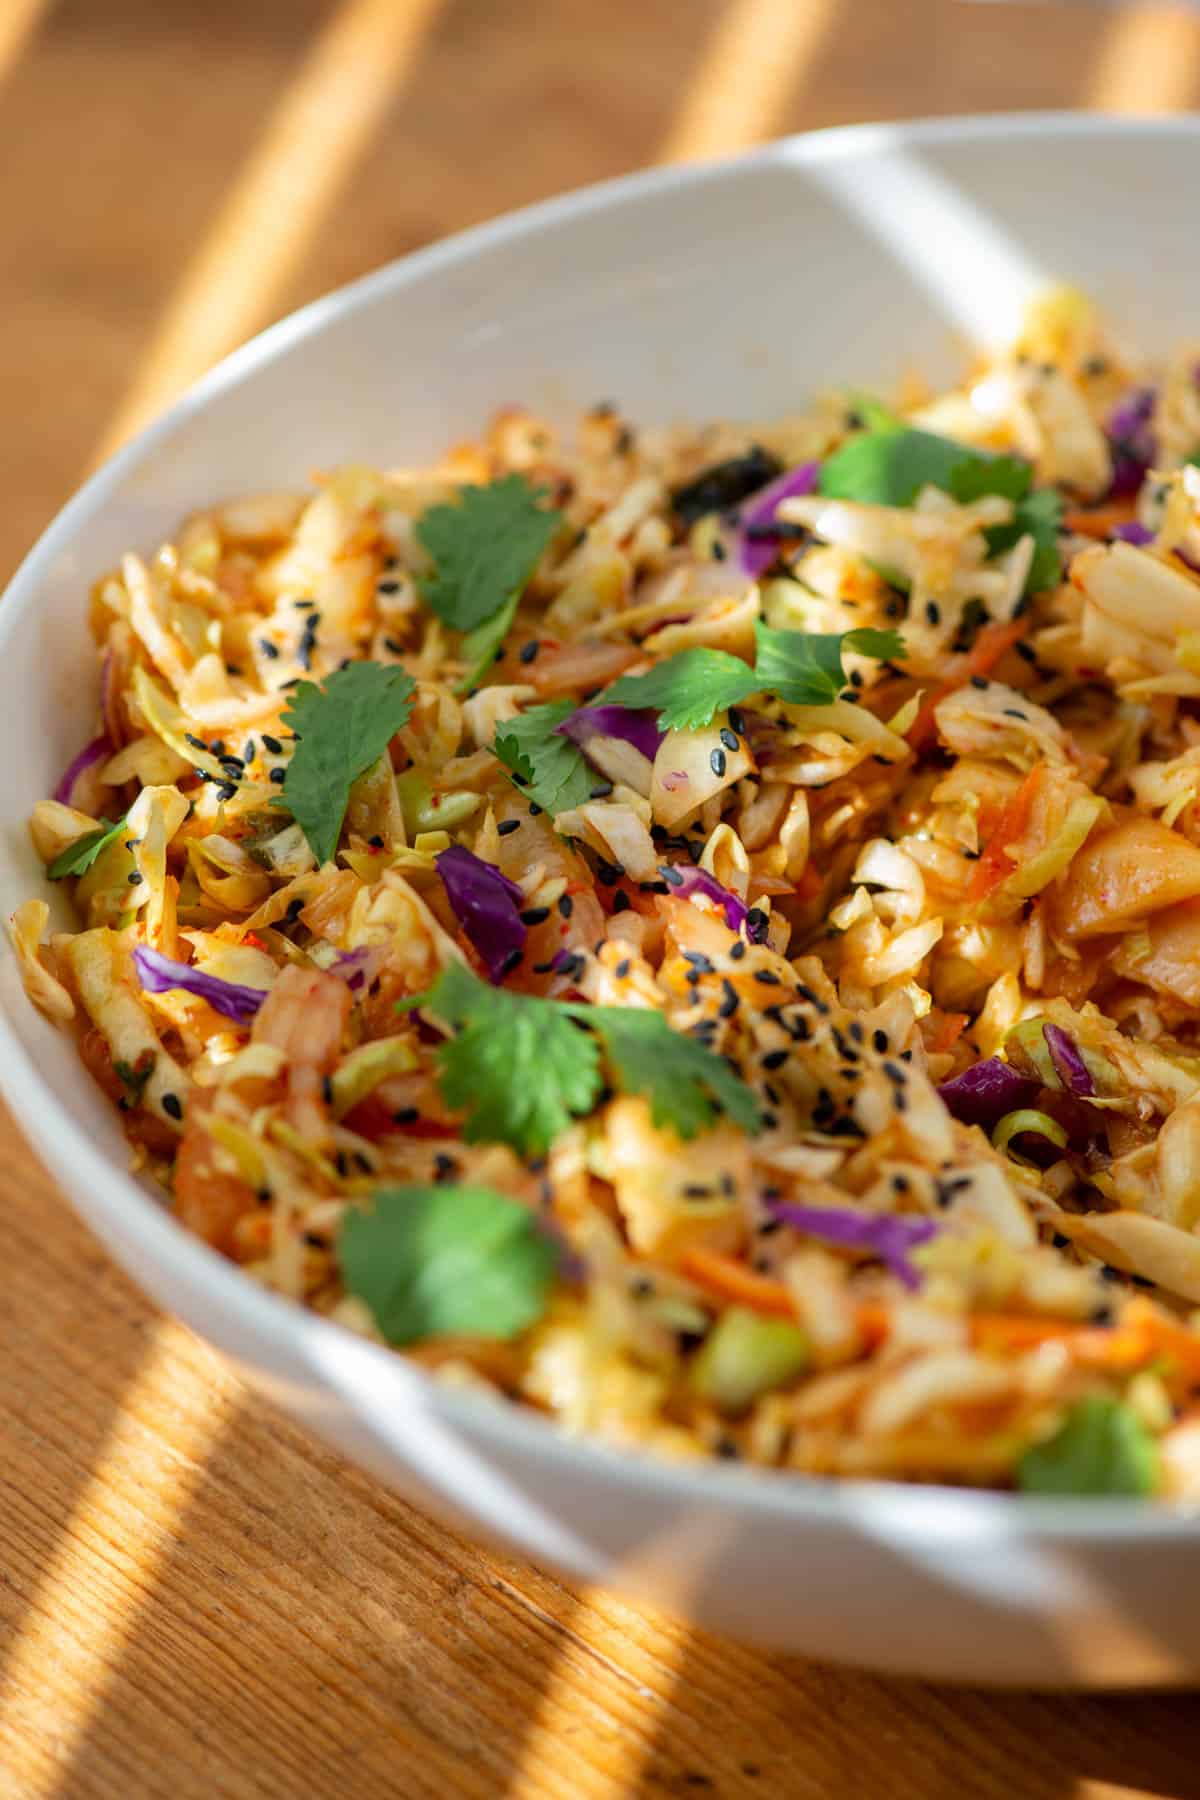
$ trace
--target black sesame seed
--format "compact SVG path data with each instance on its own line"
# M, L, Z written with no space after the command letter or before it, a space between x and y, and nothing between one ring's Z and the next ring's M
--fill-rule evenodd
M175 1093L167 1093L162 1096L162 1109L169 1117L177 1121L183 1120L183 1107L180 1099Z
M381 581L377 585L377 592L386 595L392 595L398 593L401 585L399 581L390 579Z
M569 894L564 893L559 898L557 902L557 909L561 917L568 920L572 916L573 910L573 902Z
M925 609L926 619L930 625L935 627L940 624L941 620L940 608L935 601L929 599L926 603Z
M383 849L385 846L385 840L381 834L372 834L367 841L370 847L377 849Z
M543 809L538 803L531 801L529 805L529 813L531 817L536 817L542 815Z
M786 1063L789 1053L786 1048L779 1048L763 1055L760 1060L762 1068L769 1071L777 1070Z
M719 778L725 777L727 760L724 750L719 748L714 748L709 757L711 771Z
M618 890L614 897L612 910L615 915L630 909L632 903L627 893L623 890Z
M771 986L778 986L782 985L780 977L775 972L768 969L754 970L754 979L761 984Z
M671 886L677 887L683 885L684 875L670 865L660 865L660 873L663 879Z
M529 665L535 660L539 652L540 646L539 641L535 639L527 642L523 645L519 653L519 660L522 665Z
M497 827L498 835L503 837L509 835L517 830L520 826L521 820L513 818L505 820L500 822Z
M260 648L263 654L271 660L275 660L279 657L280 653L279 647L268 639L264 638L259 641Z
M536 926L546 921L550 915L549 907L542 906L525 909L519 915L521 922L528 926Z
M286 781L287 769L281 766L277 766L272 768L269 772L268 779L272 784L281 785Z
M727 750L735 752L740 748L739 739L728 727L721 727L719 734L720 740Z
M873 1048L881 1054L886 1053L890 1046L887 1034L880 1028L875 1028L872 1037Z
M141 873L134 871L128 875L127 879L130 886L137 886L141 884L144 878Z
M731 960L739 961L745 958L747 946L744 941L739 940L730 946L729 955Z
M276 738L264 733L262 737L262 742L265 749L272 754L280 754L282 751L282 743Z
M970 678L970 685L977 690L985 690L989 685L985 677L976 675Z
M618 979L626 979L630 975L632 968L631 958L624 958L616 965L615 974Z
M723 997L718 1010L718 1016L723 1019L730 1018L737 1012L740 1002L739 995L727 978L722 978L722 991Z
M418 1108L409 1105L392 1113L392 1122L402 1126L416 1122L420 1116Z

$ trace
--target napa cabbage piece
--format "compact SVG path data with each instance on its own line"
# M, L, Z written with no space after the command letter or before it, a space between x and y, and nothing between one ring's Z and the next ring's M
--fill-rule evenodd
M141 1103L173 1131L180 1133L193 1087L190 1076L163 1047L148 1007L138 998L140 991L131 967L128 941L118 933L102 927L64 939L64 951L85 1009L107 1042L114 1066L120 1063L131 1069L148 1067Z

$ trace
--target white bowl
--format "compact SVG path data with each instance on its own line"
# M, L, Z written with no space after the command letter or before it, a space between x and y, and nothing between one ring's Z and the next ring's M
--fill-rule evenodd
M130 545L153 547L187 509L221 496L302 481L313 465L418 458L477 427L499 402L524 400L562 417L611 396L636 420L771 415L801 402L815 384L885 381L908 365L951 374L964 337L1003 335L1032 286L1062 276L1095 292L1134 341L1156 349L1196 329L1200 236L1191 230L1200 122L1029 116L848 129L782 142L737 162L647 174L541 206L416 255L302 311L239 352L85 486L47 532L11 584L0 614L0 766L6 770L0 900L5 912L45 886L23 823L89 730L97 671L84 621L88 583ZM1050 1501L873 1483L832 1484L724 1466L674 1467L567 1440L534 1415L439 1388L407 1362L268 1294L181 1229L129 1175L116 1119L61 1036L29 1006L7 949L0 964L0 1085L18 1121L88 1223L153 1297L222 1349L252 1385L418 1505L569 1574L663 1603L704 1626L795 1651L925 1677L1030 1684L1133 1684L1186 1680L1200 1670L1200 1614L1189 1602L1200 1565L1200 1519L1119 1501Z

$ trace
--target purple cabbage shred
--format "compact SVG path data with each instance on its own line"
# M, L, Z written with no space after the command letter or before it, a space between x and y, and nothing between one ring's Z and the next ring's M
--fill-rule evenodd
M774 524L778 507L786 499L810 495L816 490L820 469L819 462L809 461L785 472L749 498L741 507L739 516L738 553L742 569L757 580L770 566L778 556L778 543L768 535L769 527Z
M956 1077L939 1085L938 1092L951 1114L962 1123L991 1126L1007 1113L1030 1105L1040 1085L995 1056L975 1064Z
M500 983L522 955L528 931L519 914L524 899L520 888L495 867L462 846L452 846L434 859L450 905L470 942L481 955L493 985Z
M810 1207L788 1202L773 1202L771 1209L774 1216L797 1229L839 1246L861 1250L878 1257L907 1288L914 1290L920 1286L921 1276L909 1259L911 1251L929 1241L938 1231L937 1223L927 1219L871 1214L847 1208Z
M205 974L192 966L171 959L148 946L138 944L133 953L133 961L142 989L153 994L182 989L205 1000L217 1011L239 1024L247 1024L252 1020L267 996L265 991Z

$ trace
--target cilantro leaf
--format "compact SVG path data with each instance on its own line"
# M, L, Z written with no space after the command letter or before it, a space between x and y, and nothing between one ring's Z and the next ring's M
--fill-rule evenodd
M1031 490L1031 465L1017 456L991 454L912 427L884 427L849 440L822 465L819 491L832 497L901 507L913 504L923 486L936 486L964 505L988 495L999 495L1014 502L1014 520L985 532L990 554L1000 554L1028 532L1035 538L1035 553L1025 590L1030 594L1055 585L1062 578L1057 539L1062 500L1054 489Z
M841 657L844 647L887 660L904 656L903 640L898 632L864 627L842 634L822 634L775 630L756 623L756 665L753 669L734 655L706 648L689 649L665 659L643 675L621 677L603 694L604 702L655 710L663 730L695 730L709 725L715 716L758 692L766 692L792 704L817 705L833 702L847 683Z
M1067 1495L1109 1495L1142 1496L1154 1491L1158 1479L1158 1454L1155 1440L1128 1406L1110 1396L1094 1394L1075 1402L1054 1437L1027 1450L1017 1468L1018 1485L1024 1492Z
M576 710L575 701L565 700L540 705L497 725L493 750L518 779L528 798L552 816L581 805L589 799L597 779L577 746L568 737L557 734L557 727Z
M450 628L470 633L517 599L562 520L562 514L537 504L542 490L534 490L521 474L512 473L485 486L464 485L456 502L431 507L416 524L416 537L434 563L433 571L419 579L423 597L430 607Z
M520 597L519 592L514 591L498 611L466 635L461 648L467 667L455 690L461 694L469 694L478 686L496 658L513 623Z
M828 705L837 699L848 683L842 657L846 648L886 660L905 656L902 635L894 629L857 628L845 633L822 634L773 629L756 621L756 678L761 689L793 705Z
M716 715L739 703L763 686L759 677L743 660L728 653L708 648L694 648L671 655L642 675L622 676L604 692L604 702L657 711L660 726L665 730L695 730L708 725Z
M104 819L98 828L84 834L62 851L47 867L48 879L56 881L72 875L77 876L86 873L126 826L127 818L123 817L113 824Z
M821 494L858 502L903 507L911 505L926 485L938 487L963 504L994 493L1018 502L1030 490L1031 468L1020 458L986 453L926 431L907 427L874 430L850 439L822 463L819 481Z
M576 1015L600 1034L616 1083L623 1091L644 1094L650 1099L652 1122L657 1127L668 1126L686 1140L713 1126L718 1106L746 1131L755 1134L761 1127L760 1111L752 1092L722 1058L693 1039L673 1030L660 1013L638 1008L579 1008Z
M367 1305L386 1340L396 1346L443 1334L468 1333L509 1339L542 1316L553 1284L557 1258L552 1242L539 1232L533 1215L520 1203L485 1186L413 1185L376 1190L370 1211L348 1211L339 1236L339 1257L346 1289Z
M448 1105L468 1112L462 1135L469 1142L506 1142L527 1155L542 1155L574 1119L593 1110L602 1087L598 1044L574 1024L569 1011L552 1003L487 986L458 964L443 973L427 998L430 1011L459 1032L439 1046L440 1087Z
M993 527L984 532L990 554L996 555L1012 547L1022 535L1030 534L1034 540L1034 554L1026 584L1026 592L1033 593L1056 586L1062 577L1062 564L1058 541L1062 510L1061 496L1053 489L1037 489L1017 502L1013 520L1008 524Z
M593 1112L603 1088L601 1050L617 1087L650 1097L653 1121L689 1139L713 1124L718 1107L750 1132L762 1125L755 1096L720 1056L675 1031L658 1013L562 1003L492 988L458 965L443 972L425 1002L431 1012L458 1032L439 1047L440 1086L447 1103L468 1113L462 1134L468 1142L507 1142L525 1155L542 1155L573 1120Z
M414 680L401 668L359 661L330 674L322 687L304 681L293 693L284 718L299 740L287 768L281 799L301 827L319 866L331 861L335 854L352 784L386 751L389 743L411 714Z

